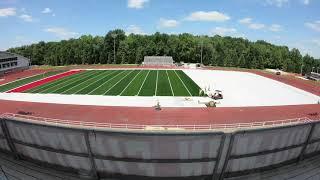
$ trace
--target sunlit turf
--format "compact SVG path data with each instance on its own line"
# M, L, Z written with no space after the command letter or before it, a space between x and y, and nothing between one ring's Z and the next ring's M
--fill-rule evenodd
M7 91L18 87L35 81L51 76L64 72L62 71L53 71L49 72L37 75L30 77L29 77L12 82L7 84L3 85L0 86L0 92L5 92Z
M196 83L181 70L88 70L69 76L65 77L32 89L26 91L26 93L70 94L95 95L120 96L193 96L198 96L200 87Z

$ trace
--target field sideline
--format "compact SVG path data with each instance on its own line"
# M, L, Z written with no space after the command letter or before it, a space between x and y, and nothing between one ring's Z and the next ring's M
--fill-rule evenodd
M199 96L200 87L188 76L182 70L85 70L79 73L59 79L49 83L24 91L24 93L56 94L69 94L96 95L119 96Z

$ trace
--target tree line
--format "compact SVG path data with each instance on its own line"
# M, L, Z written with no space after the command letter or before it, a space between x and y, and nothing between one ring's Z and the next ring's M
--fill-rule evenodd
M242 38L222 37L217 35L212 37L208 36L198 36L186 33L175 35L170 35L157 32L151 35L142 35L134 34L126 35L124 31L120 29L116 29L108 32L105 36L98 36L84 35L76 39L63 40L59 42L42 42L9 49L8 51L22 55L31 59L33 65L53 65L55 66L77 64L140 64L143 60L144 56L172 56L176 62L199 63L201 59L201 51L203 56L203 64L212 66L233 67L260 69L268 68L279 69L290 72L300 73L301 69L305 73L309 73L314 68L320 67L320 60L307 55L303 56L298 49L290 49L285 46L277 46L262 40L254 42Z

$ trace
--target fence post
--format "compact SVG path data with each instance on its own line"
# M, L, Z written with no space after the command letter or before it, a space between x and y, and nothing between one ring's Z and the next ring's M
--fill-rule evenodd
M218 176L217 173L218 168L220 163L223 149L225 143L226 135L227 134L223 133L221 139L221 140L218 151L217 156L217 158L215 162L215 166L213 170L212 176L212 180L213 180Z
M8 147L9 145L10 150L14 155L16 159L21 159L12 140L11 136L6 123L6 119L0 119L1 127L5 137L7 141Z
M100 179L98 174L94 158L93 156L91 147L89 139L89 131L84 131L84 135L86 144L89 157L91 165L91 171L93 178L100 180L98 179Z
M310 132L309 130L308 136L305 143L304 144L304 145L299 156L298 161L299 162L303 160L303 157L307 148L307 147L309 144L311 140L312 136L313 133L316 125L316 123L315 123L311 124Z
M220 175L218 179L221 180L223 180L225 175L225 173L228 163L232 150L234 141L234 137L235 135L236 134L232 133L230 139L228 147L227 152L225 159Z

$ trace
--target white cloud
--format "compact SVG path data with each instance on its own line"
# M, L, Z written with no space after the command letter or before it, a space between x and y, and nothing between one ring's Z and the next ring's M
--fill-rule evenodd
M49 8L45 8L42 12L42 13L47 14L52 12L53 11Z
M302 3L305 5L309 5L310 4L310 0L302 0Z
M289 2L289 0L266 0L266 3L270 5L274 5L278 7L281 7Z
M211 32L212 34L216 34L222 36L233 34L237 32L238 31L234 28L233 28L218 27L214 28Z
M269 30L274 32L278 32L283 30L283 27L281 25L277 24L272 24L269 28Z
M313 43L318 46L320 47L320 39L315 39L311 41L313 42L311 43Z
M161 18L159 22L159 27L162 28L172 28L177 27L180 23L176 20L171 19L167 19Z
M33 22L33 20L32 16L25 14L23 14L18 17L27 22Z
M128 0L128 6L129 8L140 9L144 7L144 5L150 0Z
M4 9L0 9L0 17L15 16L16 14L16 9L14 8L2 8Z
M60 38L65 39L71 38L76 36L80 34L79 33L71 31L68 30L68 29L60 27L50 27L52 28L47 28L43 30L46 32L48 32L53 34Z
M209 12L202 11L198 11L190 14L186 19L186 20L193 21L212 21L221 22L229 20L231 18L227 15L216 11L207 11Z
M319 31L320 33L320 20L317 21L311 22L309 22L305 23L305 26L310 28L316 31Z
M127 28L126 33L127 35L132 34L140 34L142 35L147 34L141 29L142 28L136 25L131 25Z
M248 28L252 29L257 30L265 28L265 25L260 23L251 23L253 24L249 24Z
M244 24L251 24L252 22L252 18L247 17L249 18L244 18L239 20L239 23Z

